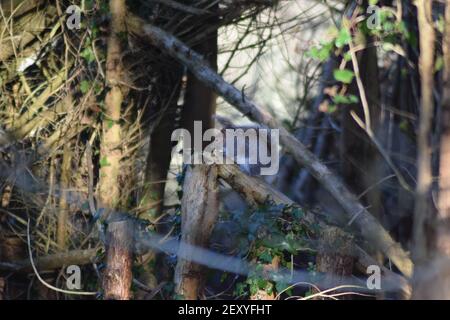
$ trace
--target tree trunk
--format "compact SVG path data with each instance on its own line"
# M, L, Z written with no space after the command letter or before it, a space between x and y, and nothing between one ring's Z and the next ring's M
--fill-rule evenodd
M219 208L217 178L217 167L205 165L195 165L187 171L183 188L184 192L182 202L182 243L179 250L183 250L183 243L207 247L209 243L209 238L218 216ZM184 105L182 111L182 126L190 132L194 138L194 121L201 121L203 131L214 127L213 117L216 107L216 93L189 71ZM199 298L205 279L201 266L185 260L180 260L177 264L175 273L176 293L190 300ZM203 55L213 70L217 71L217 30L208 35L196 49Z
M110 0L111 21L110 32L107 41L106 82L110 88L105 98L105 114L102 126L102 134L100 152L100 176L98 190L100 201L100 205L106 207L107 211L116 209L120 204L122 199L126 198L126 195L122 194L120 178L122 153L122 128L120 124L122 103L124 99L125 88L119 85L125 79L125 70L122 62L123 54L121 35L126 31L125 24L126 7L125 0ZM130 290L132 278L131 274L132 260L132 234L131 220L121 221L110 220L107 227L106 248L107 263L103 282L105 299L130 299Z
M103 278L104 299L109 300L126 300L130 299L131 295L130 289L132 281L133 245L133 237L134 227L131 219L125 219L121 221L110 222L106 234L106 250L107 254L106 263L106 269Z
M445 28L443 42L444 64L444 78L442 108L442 127L440 147L440 170L438 211L437 216L434 222L435 244L432 248L434 252L430 253L430 263L426 263L426 267L421 268L417 277L420 281L415 288L414 297L421 299L450 299L450 166L450 64L450 0L447 0L445 12Z
M361 194L372 187L366 195L364 201L367 206L371 208L371 213L380 221L380 193L378 187L374 187L380 178L377 172L381 160L378 152L368 136L352 117L351 112L355 113L364 120L363 107L361 103L343 106L343 112L341 142L341 149L342 175L345 182L354 193ZM361 68L360 76L364 87L370 109L370 116L371 130L377 133L380 115L380 92L377 81L373 81L378 78L378 69L377 48L370 45L371 39L359 33L362 42L354 45L369 46L358 53L358 64ZM360 93L356 81L350 85L349 94L357 96L361 102Z
M184 192L182 200L182 213L181 242L179 250L186 254L186 250L191 250L183 244L188 244L201 247L207 247L209 244L209 239L218 215L218 190L217 167L213 165L195 165L187 169L185 180L183 187ZM180 259L177 263L175 275L176 292L185 299L190 300L194 300L198 298L204 283L205 277L203 267L188 260Z
M342 280L352 275L355 258L354 253L353 237L336 227L327 227L322 230L320 234L320 240L319 251L316 258L316 263L317 271L326 274L324 282L327 286L319 289L325 290L333 287L342 282Z
M415 262L414 278L415 286L413 293L413 298L426 297L422 288L426 285L427 266L430 258L429 245L429 234L426 227L430 219L431 210L430 201L430 195L432 182L431 161L431 129L434 106L433 90L434 86L434 74L435 34L432 17L432 2L427 0L420 0L416 2L417 7L420 38L420 48L419 67L421 79L421 100L419 124L419 130L417 138L417 174L416 199L414 213L413 238L413 255Z
M416 2L418 15L420 39L420 51L419 66L421 78L421 104L417 142L418 147L417 154L417 172L416 203L414 213L414 253L415 259L421 262L427 260L427 243L425 225L430 213L429 197L432 182L431 161L431 144L430 146L432 120L434 108L433 87L434 89L434 74L435 36L434 27L432 23L432 2L425 0L420 0Z

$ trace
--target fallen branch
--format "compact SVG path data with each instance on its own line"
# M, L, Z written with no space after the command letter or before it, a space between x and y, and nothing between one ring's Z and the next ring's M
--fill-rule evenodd
M386 254L403 274L408 277L412 276L413 264L409 256L372 215L367 210L348 189L338 177L333 173L313 154L299 141L273 118L269 113L258 106L241 91L227 82L207 65L202 57L173 36L154 26L142 23L140 19L130 16L127 20L129 29L138 34L147 37L154 45L183 63L196 77L214 90L228 102L249 118L271 129L279 129L281 142L287 151L292 154L298 163L308 169L315 178L323 185L345 210L349 219L356 225L363 236L378 250Z
M34 258L37 269L41 271L58 269L64 266L73 265L83 265L91 263L95 257L99 249L96 248L94 249L76 250L60 253ZM29 258L21 261L15 262L0 262L0 270L10 271L17 272L28 272L32 271L32 267Z

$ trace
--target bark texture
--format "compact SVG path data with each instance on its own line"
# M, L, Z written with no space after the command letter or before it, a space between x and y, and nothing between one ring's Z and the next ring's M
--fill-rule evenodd
M342 279L352 275L355 258L353 245L354 241L352 236L335 227L329 227L323 229L320 234L320 240L319 251L316 260L317 271L326 274L325 283L329 283L331 288L334 283L340 283ZM329 288L320 288L324 290Z
M440 149L440 170L439 191L438 212L434 222L435 243L432 247L433 252L429 253L430 261L418 270L416 277L416 284L414 293L414 297L420 299L450 299L450 166L449 168L450 160L450 1L446 0L445 27L443 41L444 72L443 76L444 80L443 89L442 112L441 122L442 127Z
M417 174L416 199L414 213L414 224L413 235L415 260L420 263L425 262L428 254L427 245L427 238L425 225L430 216L430 203L429 199L432 181L431 162L431 128L434 109L434 100L433 96L434 82L434 65L435 43L435 34L432 15L432 2L427 0L420 0L416 2L417 8L420 39L420 49L419 68L421 79L421 100L419 126L419 130L417 138Z
M218 194L217 167L208 165L196 165L187 169L183 188L184 192L182 200L182 218L180 251L184 251L184 255L191 248L183 245L188 244L200 247L207 247L209 243L209 239L218 215ZM205 277L203 267L191 261L180 259L177 264L175 272L175 280L177 294L182 295L184 299L190 300L194 300L198 298L202 288Z
M127 300L131 298L131 294L130 289L132 281L133 245L133 237L134 227L130 219L123 219L125 220L110 222L106 234L106 250L107 254L106 265L106 269L103 278L104 299L109 300Z
M126 7L125 0L110 0L109 4L111 15L110 33L107 40L106 82L110 88L105 98L105 114L102 126L102 134L100 152L100 176L98 190L100 205L106 207L108 211L118 208L122 200L127 195L122 194L120 176L122 168L121 164L122 156L122 128L120 122L122 105L126 89L120 84L124 82L125 74L123 62L123 47L121 36L126 31L125 24ZM106 258L107 262L103 280L104 298L122 300L129 299L131 295L130 291L132 278L131 273L132 262L133 236L131 220L117 221L109 219L106 233Z
M217 170L216 166L195 165L187 171L183 188L184 192L182 202L182 243L179 250L188 250L183 247L184 243L196 245L202 247L209 247L209 238L218 216L219 207L217 177ZM209 86L199 79L195 73L188 72L185 100L181 115L182 127L190 132L191 136L194 137L194 121L200 121L202 125L202 135L205 130L215 127L213 117L216 109L216 94ZM181 260L177 263L175 274L176 292L188 300L197 299L201 294L205 279L205 275L201 266L185 260ZM195 49L203 56L212 70L217 71L217 29L213 32L207 33L203 40Z

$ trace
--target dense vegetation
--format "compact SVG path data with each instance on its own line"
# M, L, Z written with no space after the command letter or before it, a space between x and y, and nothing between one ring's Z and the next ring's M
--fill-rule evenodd
M149 0L0 0L0 299L408 299L413 298L450 299L450 116L450 0ZM200 135L215 127L218 132L253 129L259 135L258 146L281 154L276 175L261 175L262 164L249 162L249 152L243 164L186 163L172 136L177 129L185 129L195 137L197 121L201 122ZM244 140L243 151L253 150L252 140ZM200 142L200 151L208 150L205 141Z

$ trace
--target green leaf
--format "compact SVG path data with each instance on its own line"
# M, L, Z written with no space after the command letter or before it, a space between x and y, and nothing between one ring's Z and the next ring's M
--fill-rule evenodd
M333 114L332 113L336 112L337 108L337 106L333 104L330 104L328 107L327 111L325 111L329 114Z
M268 250L265 250L264 252L259 255L259 259L263 262L267 263L271 263L272 261L272 256Z
M111 129L113 127L114 123L114 121L110 119L107 120L107 125L108 129Z
M436 58L435 65L435 72L441 71L442 70L444 65L444 61L442 55L440 55Z
M312 58L318 58L319 56L319 48L317 47L312 47L307 53L308 56Z
M110 164L107 159L107 157L104 157L100 160L99 165L100 163L100 167L105 167L110 165Z
M86 94L90 89L91 86L89 82L90 81L84 80L82 81L81 81L80 85L80 89L82 93L82 94Z
M349 96L339 95L339 94L333 97L333 102L336 104L347 104L358 103L359 101L358 97L354 95L347 95Z
M84 59L89 63L93 62L95 60L95 56L93 52L91 47L88 47L81 51L80 56Z
M335 80L342 82L346 84L350 84L352 82L354 75L353 71L345 69L341 70L340 69L336 69L333 73Z
M444 17L442 16L443 15L439 16L437 23L437 28L440 33L444 33L445 25Z
M243 283L237 283L235 291L235 293L237 296L241 296L245 294L246 293L246 289L247 285Z
M347 62L351 60L352 58L351 54L349 53L351 52L345 52L343 56L344 60Z
M331 50L333 46L333 43L325 43L320 47L316 46L311 48L308 52L307 54L312 58L319 59L317 60L323 61L327 60L329 58Z
M103 90L103 88L100 83L96 82L95 81L94 87L94 91L96 95L100 95Z
M339 33L335 41L335 43L336 47L340 48L346 45L350 42L351 38L351 36L350 32L346 28L342 28Z
M383 21L382 27L385 32L392 32L396 27L396 26L393 22L389 21L385 21L384 23Z

